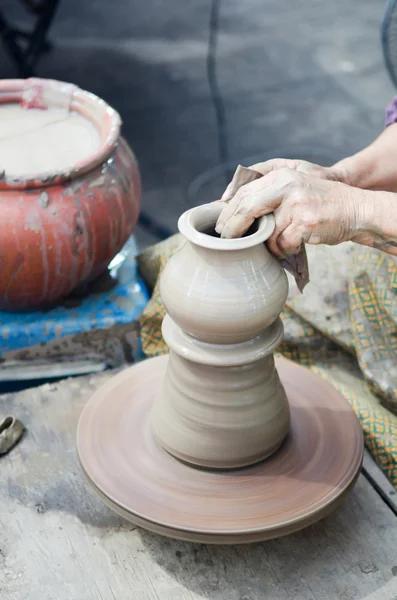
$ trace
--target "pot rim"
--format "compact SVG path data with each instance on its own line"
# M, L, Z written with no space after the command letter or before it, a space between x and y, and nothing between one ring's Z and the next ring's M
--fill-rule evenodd
M0 190L12 190L32 188L39 188L62 183L91 170L107 160L118 140L122 121L117 111L96 95L81 89L73 84L51 79L31 78L27 79L12 79L0 81L0 105L18 103L21 107L45 110L50 107L63 108L76 112L90 121L96 128L100 137L100 144L96 151L68 168L41 172L27 176L22 174L9 176L4 172L0 174Z
M238 238L230 239L214 237L203 232L203 230L214 227L219 216L225 205L223 202L218 201L198 206L191 209L182 214L178 221L178 228L181 234L189 241L201 247L212 250L229 251L241 250L253 247L264 242L269 238L273 231L275 226L274 216L272 214L266 215L258 219L258 229L253 234Z

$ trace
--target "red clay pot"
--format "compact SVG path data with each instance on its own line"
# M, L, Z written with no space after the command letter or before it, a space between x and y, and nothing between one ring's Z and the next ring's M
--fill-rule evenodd
M100 146L96 152L66 172L41 173L33 177L8 177L4 173L0 181L0 309L12 310L31 309L50 305L70 294L78 285L91 281L103 272L134 230L138 218L141 194L141 185L137 162L127 143L120 136L121 118L112 108L99 98L74 86L50 80L31 79L0 81L0 103L18 102L29 109L68 105L69 109L78 112L93 122L100 133Z

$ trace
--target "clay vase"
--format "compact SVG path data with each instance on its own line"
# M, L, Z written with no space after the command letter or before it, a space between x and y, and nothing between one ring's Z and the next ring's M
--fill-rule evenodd
M171 350L164 384L156 396L151 416L152 432L158 443L172 455L186 462L209 468L234 468L256 463L276 451L288 432L290 419L288 402L274 363L273 352L282 339L283 329L279 315L286 301L288 290L287 277L279 262L268 251L264 243L273 231L275 221L271 215L257 221L257 229L238 239L222 239L214 234L214 226L222 208L219 202L190 209L179 218L178 227L186 241L166 265L161 277L160 292L167 313L162 326L163 337Z
M99 98L72 85L50 80L0 80L0 105L19 105L27 110L60 108L80 114L94 125L99 134L99 146L93 153L63 169L42 172L32 175L2 173L0 179L0 309L16 310L46 307L69 295L77 287L93 280L101 274L125 243L133 231L138 218L141 194L141 186L137 162L127 143L120 135L121 120L117 112Z

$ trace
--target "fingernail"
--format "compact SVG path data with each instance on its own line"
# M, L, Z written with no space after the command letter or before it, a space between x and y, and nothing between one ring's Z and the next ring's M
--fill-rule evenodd
M233 225L233 223L230 227L229 221L222 229L221 236L222 238L233 239L237 237L240 237L239 233Z
M222 230L221 234L221 238L228 239L234 239L240 237L239 233L227 227L224 227Z

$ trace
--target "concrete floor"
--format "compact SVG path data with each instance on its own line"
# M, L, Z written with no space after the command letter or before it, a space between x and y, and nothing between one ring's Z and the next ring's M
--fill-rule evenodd
M360 148L372 140L382 128L385 106L394 92L384 68L379 38L379 29L385 2L378 0L300 0L296 3L279 0L223 0L221 7L217 72L225 108L230 159L236 163L254 154L268 159L277 153L315 160L326 164ZM124 122L124 134L139 158L144 182L143 209L174 231L178 215L190 204L214 200L225 184L223 175L214 177L188 198L187 191L194 178L220 163L215 115L206 75L210 1L153 0L145 3L137 0L99 0L83 3L77 0L63 0L51 33L56 48L41 60L36 75L71 81L101 96L119 110ZM5 13L14 20L26 18L14 0L2 0ZM4 54L0 52L0 77L14 77L15 70ZM137 235L142 246L154 239L139 228Z

